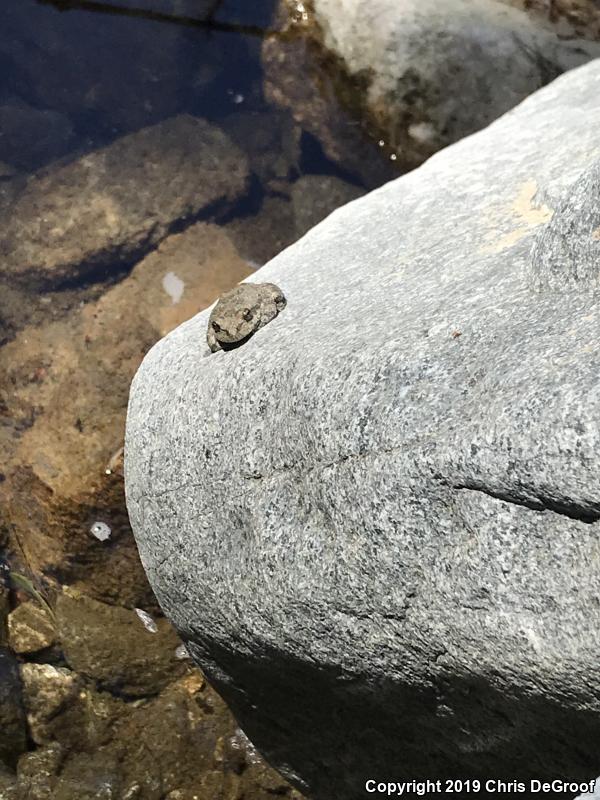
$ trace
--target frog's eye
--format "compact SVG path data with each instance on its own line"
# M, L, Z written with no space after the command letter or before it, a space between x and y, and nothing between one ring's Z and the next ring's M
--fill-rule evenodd
M252 321L253 317L253 315L250 309L244 309L242 313L243 319L248 322Z
M221 329L217 322L213 321L211 324L214 331L218 333L219 331L220 333Z

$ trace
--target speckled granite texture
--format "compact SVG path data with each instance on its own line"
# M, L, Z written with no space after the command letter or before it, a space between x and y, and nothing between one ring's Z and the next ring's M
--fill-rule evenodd
M540 284L531 267L532 243L569 196L571 185L600 158L600 61L563 76L485 130L440 153L419 169L340 209L252 277L282 286L288 308L238 350L210 354L204 340L209 310L185 323L151 350L133 382L128 418L126 456L128 505L142 559L159 601L259 749L311 796L320 800L365 798L364 779L478 777L591 779L600 768L600 348L600 303L590 281Z

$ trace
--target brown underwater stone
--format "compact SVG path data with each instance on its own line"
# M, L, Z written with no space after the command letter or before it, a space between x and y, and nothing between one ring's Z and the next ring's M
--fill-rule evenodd
M108 146L78 158L71 163L54 165L27 178L22 185L0 185L0 194L11 194L11 203L0 203L0 261L4 276L26 285L49 286L88 276L102 270L114 271L142 256L167 236L173 225L232 202L244 192L248 171L243 154L220 129L201 119L186 115L180 115L118 139Z

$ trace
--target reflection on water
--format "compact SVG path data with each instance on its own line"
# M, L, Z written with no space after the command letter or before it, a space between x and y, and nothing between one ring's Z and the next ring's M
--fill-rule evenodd
M157 339L203 308L289 244L333 209L380 181L382 157L375 144L364 143L370 155L354 165L329 161L321 142L302 128L291 109L267 102L262 52L266 35L292 41L294 23L274 17L274 1L215 0L4 0L0 44L0 564L0 719L12 721L0 727L0 796L14 798L169 798L300 797L259 758L163 621L141 568L127 518L123 492L122 443L129 384L143 356ZM286 76L286 80L308 82L310 75Z

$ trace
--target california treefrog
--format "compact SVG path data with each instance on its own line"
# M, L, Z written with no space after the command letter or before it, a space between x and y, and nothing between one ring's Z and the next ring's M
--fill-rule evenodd
M247 340L251 335L274 319L286 305L286 299L279 287L270 283L259 284L243 283L221 296L210 315L207 332L207 339L209 347L212 352L234 348Z

